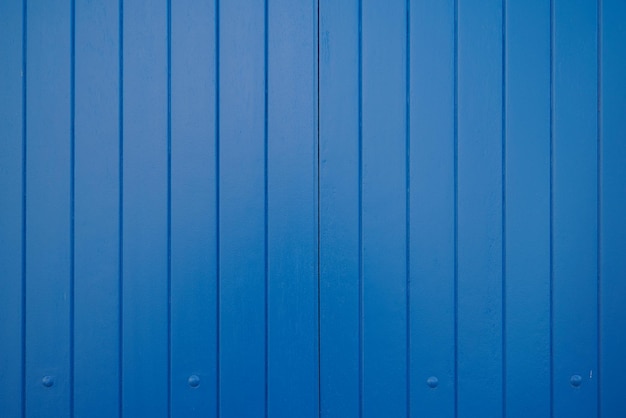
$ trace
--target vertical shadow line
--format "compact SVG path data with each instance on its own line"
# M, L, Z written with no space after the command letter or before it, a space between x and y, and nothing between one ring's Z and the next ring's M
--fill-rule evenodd
M123 306L124 298L123 289L124 291L123 281L124 277L123 270L123 211L124 184L123 153L124 138L123 131L124 127L123 84L123 26L124 22L123 17L123 0L119 0L118 33L119 50L118 63L119 67L118 80L119 89L118 94L118 98L119 112L118 116L119 142L118 146L119 150L118 171L119 190L118 203L118 322L119 331L118 352L118 375L119 380L118 393L118 409L120 418L123 417L123 335L124 331L123 327L124 311Z
M316 165L317 171L316 175L317 185L317 346L317 356L318 366L317 370L318 390L318 416L321 418L322 414L321 357L321 181L321 162L320 125L320 0L316 1L316 47L316 96L317 100L316 119L317 117L316 136L317 146Z
M362 123L362 89L363 85L362 80L362 0L358 0L358 294L358 313L359 317L358 330L359 339L358 350L359 389L358 390L359 406L358 414L361 418L363 414L363 394L364 378L363 351L364 347L363 340L363 254L362 223L362 198L363 190L362 167L362 150L363 146Z
M26 414L26 229L27 225L26 220L27 188L27 84L27 0L23 0L22 7L22 93L22 124L21 128L22 140L22 171L21 210L22 214L21 223L21 350L22 354L21 361L21 415L24 418Z
M264 414L266 418L269 416L269 367L268 363L269 357L269 305L268 295L269 269L269 257L268 216L268 118L268 21L268 0L264 0L264 5L264 128L263 136L264 138L264 201L264 338Z
M411 149L410 142L410 91L411 83L410 70L411 66L410 57L410 0L405 0L405 18L406 30L405 34L406 38L405 43L405 129L405 229L406 249L405 247L406 278L405 286L406 298L406 325L405 338L406 362L405 366L406 392L406 403L407 417L411 417L411 288L410 237L410 195L410 174L410 153Z
M458 417L458 325L458 0L454 0L454 141L454 236L454 416Z
M171 115L172 111L172 103L171 96L172 92L171 83L171 40L172 36L171 31L171 0L167 0L167 239L167 341L167 400L168 416L171 417L172 413L172 343L171 339L172 331L172 310L171 306L172 260L171 240L172 236L171 228L172 198L172 183L171 179L172 167L172 119Z
M70 54L71 58L70 67L70 206L69 210L70 214L70 245L69 304L69 369L69 416L74 417L74 392L75 366L74 362L75 340L75 235L75 42L75 0L72 0L70 14Z
M597 113L597 290L597 370L597 417L602 416L602 325L602 170L603 158L602 154L603 150L602 135L602 16L602 0L598 0L597 5Z
M501 127L502 131L501 146L501 165L502 169L501 188L502 212L501 237L502 241L501 268L502 281L501 286L501 316L502 338L501 342L502 348L502 361L501 365L502 369L502 416L506 418L507 412L507 310L506 297L507 293L506 280L507 262L506 231L506 149L507 131L506 127L507 117L506 107L507 91L507 56L506 52L507 42L507 29L506 25L507 13L507 0L502 0L502 52L502 72L501 76L502 80Z
M550 417L554 417L554 318L554 297L553 293L554 289L554 223L554 110L555 106L554 97L554 80L555 76L554 61L554 46L555 42L554 29L554 0L550 0L550 113L549 117L550 133L550 183L549 187L550 191L550 216L549 260L550 268L549 291L550 307L549 312L550 320L549 332L550 376Z
M216 375L216 416L220 418L220 404L221 400L220 373L220 337L221 329L220 306L220 201L220 98L220 69L219 65L220 57L220 0L216 0L215 3L215 93L215 150L216 198L216 281Z

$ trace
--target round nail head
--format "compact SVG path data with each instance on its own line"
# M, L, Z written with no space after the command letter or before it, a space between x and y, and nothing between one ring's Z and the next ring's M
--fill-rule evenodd
M191 375L188 379L188 384L193 388L194 388L198 387L200 383L200 379L199 376L195 375Z
M581 385L582 381L582 377L579 375L574 375L570 377L570 382L573 387L578 387Z
M438 378L434 376L432 376L428 378L426 382L427 384L430 388L436 388L438 385Z
M44 376L42 379L42 384L43 386L48 388L54 385L54 378L51 376Z

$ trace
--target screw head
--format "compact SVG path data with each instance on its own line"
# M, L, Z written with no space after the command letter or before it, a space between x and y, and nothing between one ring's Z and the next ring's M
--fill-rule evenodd
M439 382L437 377L433 376L430 376L426 381L427 385L431 388L435 388L437 387Z
M570 384L574 387L579 387L582 383L582 377L579 375L572 375L570 379Z
M45 387L49 388L53 386L54 384L54 378L51 376L44 376L42 379L42 385Z
M194 388L198 387L200 383L200 379L199 376L195 375L191 375L188 379L188 383L190 387Z

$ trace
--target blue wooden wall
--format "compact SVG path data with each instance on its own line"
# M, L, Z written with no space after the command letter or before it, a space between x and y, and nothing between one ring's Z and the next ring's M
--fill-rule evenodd
M0 417L521 417L626 418L623 384L626 368L626 6L622 0L306 0L52 0L0 0Z

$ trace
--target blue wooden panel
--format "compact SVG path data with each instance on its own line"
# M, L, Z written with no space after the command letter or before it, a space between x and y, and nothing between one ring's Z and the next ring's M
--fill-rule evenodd
M229 417L264 417L266 409L266 323L265 319L266 307L266 225L265 221L266 187L265 155L266 151L265 116L265 2L261 0L252 1L241 0L220 3L219 109L220 171L219 175L220 251L220 414Z
M600 263L599 278L601 286L600 311L601 318L600 327L600 383L599 415L606 417L618 416L626 411L626 400L622 386L626 370L624 355L626 351L626 280L626 258L624 254L626 241L626 143L624 132L626 101L626 13L626 5L623 1L609 0L602 0L600 13L601 59L599 63L601 71L600 112L600 160L602 164L600 175Z
M552 195L553 319L553 372L554 416L591 417L597 413L597 253L598 249L597 208L597 61L597 5L586 1L555 1L553 13L553 113Z
M123 3L123 219L123 261L122 412L124 416L141 416L162 417L167 415L169 398L168 370L169 354L168 331L168 114L167 5L165 1L129 0Z
M217 216L216 105L215 69L216 45L215 2L198 2L190 0L171 2L171 240L171 413L173 417L186 417L196 415L217 416Z
M0 89L2 96L0 103L0 286L0 339L2 346L0 357L0 416L20 416L23 404L22 393L23 384L22 367L23 363L22 330L23 313L22 308L23 213L22 209L23 161L22 119L23 115L23 8L22 1L0 1Z
M407 268L406 203L407 185L406 148L407 144L406 87L406 5L404 1L396 0L385 4L365 2L362 6L362 233L362 278L363 364L363 416L373 417L386 416L403 416L407 414L407 355L407 305L406 296Z
M74 298L74 412L76 417L115 417L119 410L119 231L119 154L119 5L113 2L103 4L77 0L75 5L75 146L74 263L75 283Z
M425 1L410 3L410 168L410 339L411 417L454 417L455 395L455 338L454 297L455 253L454 134L455 44L454 1L431 2Z
M319 88L320 112L320 214L320 383L321 411L324 417L347 417L359 415L361 394L360 385L360 329L360 282L360 178L359 59L359 30L360 24L359 1L346 2L322 1L320 5L320 84Z
M457 264L458 272L457 304L458 346L458 415L464 417L488 416L493 418L503 413L502 396L502 292L503 288L502 249L502 52L502 4L494 2L460 0L458 4L458 146L457 152L458 218Z
M626 99L626 7L620 0L484 1L470 0L365 2L254 0L200 2L193 0L46 1L4 0L0 6L0 416L264 416L601 417L622 416L626 405L619 386L625 373L625 340L626 151L623 128Z
M50 2L41 0L27 2L27 43L26 144L26 273L25 297L26 301L26 350L25 355L26 417L49 415L67 416L70 412L71 376L70 348L71 344L70 326L71 280L71 198L70 194L71 172L71 94L71 6L69 1Z
M268 3L267 98L268 194L267 198L268 248L268 343L268 415L274 417L318 417L318 356L317 193L317 43L317 4L315 0L297 2L278 0Z
M550 415L550 113L550 2L537 0L523 2L507 1L505 7L505 118L505 192L504 196L505 218L505 354L505 412L507 417L546 417Z

